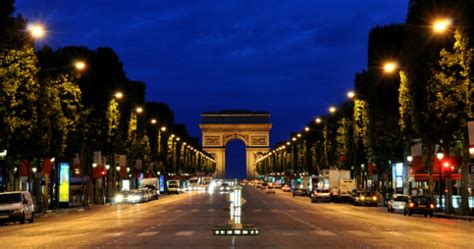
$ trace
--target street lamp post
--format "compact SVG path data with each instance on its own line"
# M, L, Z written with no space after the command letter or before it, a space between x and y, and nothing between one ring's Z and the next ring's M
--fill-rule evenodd
M441 162L444 157L444 154L440 147L437 152L436 154L437 160L438 158L439 168L439 182L438 186L439 194L439 207L441 210L442 204L442 168L442 164Z

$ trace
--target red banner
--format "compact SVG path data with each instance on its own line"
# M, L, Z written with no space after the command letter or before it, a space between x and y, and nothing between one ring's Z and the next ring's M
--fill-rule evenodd
M125 166L121 166L120 169L120 175L122 178L126 178L127 176L127 170Z
M53 163L52 163L50 158L43 158L42 167L42 173L45 175L51 175L53 167Z
M79 163L77 164L73 164L72 167L72 176L75 177L82 177L82 173L81 164Z
M96 166L98 167L93 168L93 178L100 178L107 175L107 172L104 166L100 165Z
M29 161L27 160L20 160L19 165L19 175L22 176L26 176L30 175L28 174L30 169L30 165L31 166Z

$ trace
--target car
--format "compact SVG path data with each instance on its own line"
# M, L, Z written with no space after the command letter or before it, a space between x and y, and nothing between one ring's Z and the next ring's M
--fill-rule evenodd
M380 201L378 196L377 198L377 193L376 193L372 191L356 191L355 194L353 201L353 205L356 206L378 206L379 201Z
M307 196L307 191L306 189L298 188L294 190L293 193L293 197L298 196Z
M114 199L115 201L115 203L129 203L127 204L140 203L145 202L145 197L143 196L143 192L142 192L138 190L130 190L128 191L122 191L116 195Z
M409 200L409 196L405 195L393 195L389 201L387 203L387 211L390 212L396 212L394 211L404 212L406 206Z
M34 223L34 206L33 201L31 195L28 191L18 191L14 192L10 192L0 193L0 222L2 223L6 221L19 221L23 225L27 219L30 223Z
M326 189L316 189L311 192L311 202L314 203L319 202L317 201L330 202L331 198L330 191Z
M282 191L285 192L291 192L291 189L289 185L285 184L282 188Z
M411 196L404 210L404 215L408 215L410 216L413 214L422 214L426 217L428 216L433 217L435 206L434 202L432 201L430 197L421 195L419 196Z
M282 184L280 182L276 182L274 185L274 188L277 189L281 189L282 188Z
M270 193L272 194L276 194L276 193L275 189L273 185L269 184L266 190L267 195L268 194Z
M140 188L138 191L142 194L145 202L150 201L154 199L154 196L152 192L147 188Z
M219 188L220 192L225 193L226 193L230 192L231 188L228 183L222 183L220 187Z

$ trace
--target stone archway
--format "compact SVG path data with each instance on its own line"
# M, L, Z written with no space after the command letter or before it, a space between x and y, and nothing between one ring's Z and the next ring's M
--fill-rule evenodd
M246 147L246 166L247 178L255 178L259 176L256 170L256 161L260 155L269 151L269 132L271 128L270 118L270 114L265 112L235 111L224 111L222 112L216 112L202 113L201 118L202 118L200 126L202 133L202 139L203 149L212 155L216 161L216 171L214 176L218 178L225 178L225 163L226 146L229 141L236 139L243 141Z

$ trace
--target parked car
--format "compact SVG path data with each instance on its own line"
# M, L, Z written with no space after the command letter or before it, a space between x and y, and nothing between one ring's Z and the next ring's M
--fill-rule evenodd
M140 188L138 191L142 194L145 202L150 201L154 199L154 196L152 192L147 188Z
M427 196L411 196L404 210L404 215L408 215L410 216L413 214L424 214L425 217L429 216L432 217L434 212L435 206L434 202Z
M314 189L311 193L311 202L314 203L318 202L319 201L329 202L331 199L330 192L329 190L319 189Z
M294 190L293 193L293 197L298 196L307 196L307 191L306 189L298 188Z
M289 185L285 184L282 188L282 191L285 192L291 192L291 189Z
M409 196L405 195L393 195L391 199L387 202L387 211L390 212L396 212L394 211L404 212L406 206L409 200Z
M356 191L354 195L353 204L355 206L378 206L379 201L380 201L378 196L377 198L377 193L370 191Z
M10 192L0 193L0 222L2 223L6 221L19 221L23 225L27 219L30 223L34 223L34 206L33 201L31 195L28 191L19 191L15 192Z

